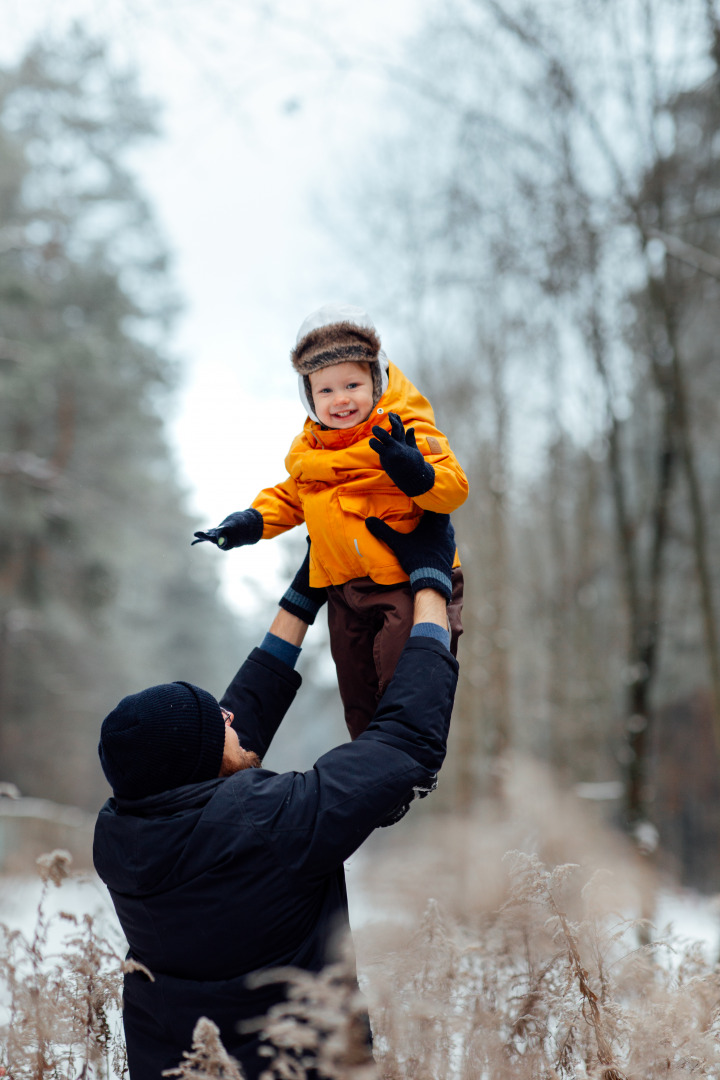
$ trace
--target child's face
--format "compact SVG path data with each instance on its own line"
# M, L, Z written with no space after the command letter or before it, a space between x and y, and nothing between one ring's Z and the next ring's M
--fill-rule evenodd
M348 361L313 372L309 376L315 412L320 422L328 428L341 429L352 427L366 420L373 408L373 383L369 365Z

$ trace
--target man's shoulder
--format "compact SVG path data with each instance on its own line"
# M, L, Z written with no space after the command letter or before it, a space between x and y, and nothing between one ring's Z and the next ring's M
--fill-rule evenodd
M224 780L215 797L220 805L227 800L242 800L275 795L279 797L285 797L288 789L292 788L296 778L301 774L291 771L279 773L261 766L261 767L243 769Z
M298 825L298 808L302 805L303 809L299 816L304 819L308 805L313 804L317 794L317 777L313 768L303 772L291 770L279 773L263 768L243 770L228 778L223 787L222 797L217 804L222 813L233 812L247 824L262 830L277 828L281 820L283 829L293 828Z

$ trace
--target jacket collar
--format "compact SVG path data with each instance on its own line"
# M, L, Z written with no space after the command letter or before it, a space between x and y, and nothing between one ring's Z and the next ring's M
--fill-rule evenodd
M176 788L140 799L130 799L114 796L108 802L121 814L127 814L139 817L152 817L168 815L182 811L203 808L220 784L224 783L227 778L217 778Z

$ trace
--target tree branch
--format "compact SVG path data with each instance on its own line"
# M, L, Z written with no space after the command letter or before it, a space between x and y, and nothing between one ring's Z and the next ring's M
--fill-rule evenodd
M676 237L655 228L645 229L645 234L648 238L658 240L663 244L668 255L689 266L720 281L720 259Z

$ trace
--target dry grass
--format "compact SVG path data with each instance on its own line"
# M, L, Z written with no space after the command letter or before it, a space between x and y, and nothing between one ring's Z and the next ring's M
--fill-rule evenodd
M401 827L374 847L365 889L382 915L355 934L364 997L373 1022L376 1065L363 1050L363 1002L354 985L348 956L318 976L284 969L262 977L289 981L289 1001L274 1009L263 1028L268 1055L264 1080L303 1080L306 1061L315 1060L316 1075L331 1080L682 1080L689 1077L720 1078L720 971L696 943L682 943L669 933L646 945L641 916L651 909L654 875L622 842L553 791L541 773L521 766L507 775L505 811L483 812L468 820L418 818L413 829ZM7 932L0 967L11 1021L0 1030L0 1062L16 1080L121 1075L125 1064L108 1018L119 1002L120 960L88 920L71 922L72 933L60 957L42 956L48 930L41 912L33 942ZM242 1080L242 1070L227 1056L211 1021L201 1020L192 1046L174 1074L184 1080ZM43 869L47 883L66 871L54 857Z
M0 1006L5 1014L0 1029L0 1066L12 1080L34 1080L120 1076L126 1071L124 1046L120 1031L121 978L122 960L107 939L98 933L94 917L60 913L58 918L68 925L61 952L50 952L48 942L51 921L46 914L46 896L51 885L58 887L69 874L70 856L66 851L55 851L38 859L38 869L43 883L33 934L29 937L0 923Z
M341 958L318 975L290 968L258 973L253 980L256 986L283 981L287 986L287 1000L273 1007L261 1025L245 1025L261 1031L266 1044L261 1051L268 1059L268 1067L260 1080L301 1080L313 1066L318 1075L333 1080L377 1080L378 1075L367 1040L367 1003L357 987L354 950L348 941L341 949Z
M244 1080L244 1074L238 1062L227 1053L221 1041L218 1027L209 1018L201 1017L196 1024L193 1034L192 1050L184 1052L183 1059L178 1068L166 1071L163 1076L178 1077L182 1080L199 1080Z
M697 1076L720 1078L720 970L698 945L648 927L657 881L646 861L569 796L559 794L542 770L522 762L506 772L505 803L461 821L426 818L415 831L388 837L371 870L367 894L379 897L382 911L398 914L394 920L379 920L355 936L372 1017L380 1074L387 1080L650 1080Z

